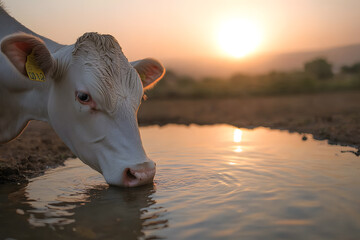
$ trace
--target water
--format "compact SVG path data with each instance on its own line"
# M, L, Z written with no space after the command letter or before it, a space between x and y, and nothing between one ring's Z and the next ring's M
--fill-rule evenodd
M308 141L303 141L300 134L262 128L251 130L239 129L226 125L204 126L190 126L168 125L164 127L153 126L140 128L144 145L150 157L157 161L157 172L154 185L130 189L121 189L108 186L100 175L76 159L68 160L66 166L47 171L45 175L35 178L26 186L0 185L0 239L12 238L17 239L192 239L360 239L360 158L349 152L341 152L355 150L349 147L329 145L324 141L317 141L308 136Z

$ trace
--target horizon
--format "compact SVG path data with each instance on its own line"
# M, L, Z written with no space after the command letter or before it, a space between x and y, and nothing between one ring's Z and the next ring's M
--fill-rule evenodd
M150 1L138 0L129 2L115 1L98 2L94 0L70 2L69 0L59 1L36 0L29 2L24 2L20 0L2 0L3 4L9 14L31 30L62 44L72 44L85 32L93 31L106 34L112 34L119 42L129 60L131 61L147 57L152 57L160 60L166 65L175 61L200 64L195 61L203 61L202 65L216 61L236 64L249 63L253 61L258 61L260 66L261 58L270 56L317 52L335 48L350 46L360 44L360 34L353 35L360 29L360 16L357 11L360 7L360 1L350 0L345 2L336 0L327 1L323 0L315 2L308 0L294 3L284 0L273 1L271 5L262 0L251 2L230 0L224 1L195 1L170 2L163 0ZM249 23L251 27L240 27L236 33L230 30L239 26L227 24L232 20ZM256 35L242 41L243 36L249 36L255 31ZM219 37L226 39L225 43L219 43ZM250 45L257 40L257 45ZM219 68L227 68L219 64ZM228 71L236 72L236 68ZM242 42L240 47L237 43ZM232 42L227 41L233 38Z

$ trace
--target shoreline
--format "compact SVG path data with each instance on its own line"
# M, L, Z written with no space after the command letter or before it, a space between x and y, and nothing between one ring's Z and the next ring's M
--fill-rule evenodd
M164 100L150 99L142 104L138 113L139 126L175 124L195 124L202 125L227 124L242 128L267 127L271 129L278 129L293 132L312 134L317 140L328 140L329 144L336 144L350 146L359 150L353 154L360 155L360 103L360 92L345 92L325 94L270 97L218 99L181 99ZM32 121L20 137L6 144L0 145L0 183L25 183L31 178L43 174L47 169L62 165L67 158L75 157L46 122Z

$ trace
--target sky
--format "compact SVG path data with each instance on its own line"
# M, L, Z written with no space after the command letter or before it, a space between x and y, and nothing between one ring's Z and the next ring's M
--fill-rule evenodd
M253 23L261 35L259 44L251 54L280 53L303 51L360 43L360 0L352 0L247 0L150 0L106 0L102 1L90 0L34 0L30 1L18 0L3 0L6 10L21 23L37 33L63 44L73 44L83 33L91 31L110 34L116 37L128 58L132 60L148 57L153 57L164 60L169 59L214 58L232 58L221 47L218 40L222 24L230 19L244 19Z

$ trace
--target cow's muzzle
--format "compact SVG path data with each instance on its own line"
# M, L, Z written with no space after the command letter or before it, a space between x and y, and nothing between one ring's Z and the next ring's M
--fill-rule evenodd
M122 181L124 186L127 187L134 187L152 183L155 175L156 170L155 163L153 162L145 162L143 163L134 165L125 169L123 172L123 176Z

